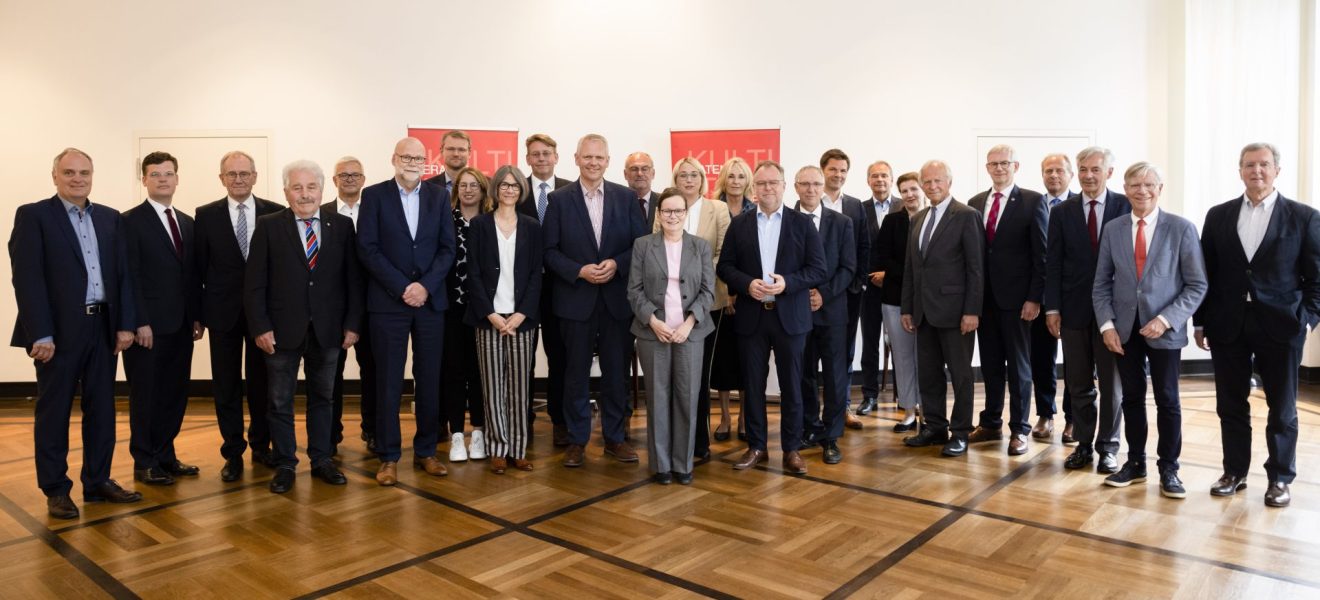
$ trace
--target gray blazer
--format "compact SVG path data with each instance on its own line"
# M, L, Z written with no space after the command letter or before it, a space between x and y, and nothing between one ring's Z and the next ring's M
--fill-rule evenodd
M1160 337L1146 342L1150 347L1160 349L1181 349L1188 344L1187 323L1205 296L1208 286L1201 246L1194 225L1186 219L1161 210L1158 214L1142 276L1138 282L1136 273L1132 221L1125 215L1107 224L1100 241L1093 291L1093 302L1096 323L1101 324L1112 320L1122 342L1127 344L1136 323L1144 324L1161 314L1171 327Z
M633 261L628 280L627 298L635 317L630 330L637 338L653 341L657 339L649 325L652 314L663 321L665 317L664 301L668 280L668 264L662 231L635 239L633 247ZM703 239L684 232L680 264L680 287L684 312L694 315L696 323L689 336L689 341L702 339L715 328L709 318L710 308L714 300L715 279L711 246Z

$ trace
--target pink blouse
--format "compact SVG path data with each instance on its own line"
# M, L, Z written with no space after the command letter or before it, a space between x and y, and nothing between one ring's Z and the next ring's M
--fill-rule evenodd
M667 284L664 302L665 316L665 324L672 329L677 329L685 320L681 295L680 282L681 253L683 241L681 239L676 242L664 241L667 260Z

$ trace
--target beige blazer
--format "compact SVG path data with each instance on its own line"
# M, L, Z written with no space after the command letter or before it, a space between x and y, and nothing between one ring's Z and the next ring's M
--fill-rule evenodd
M724 239L731 220L728 208L725 202L715 199L705 198L702 202L701 215L698 222L696 236L705 240L711 246L713 257L713 264L718 264ZM716 285L714 293L714 303L710 306L710 311L721 310L728 304L729 298L726 284L716 277ZM661 220L657 217L653 226L653 233L661 231Z
M668 283L668 261L662 232L640 237L634 242L631 267L628 280L627 297L635 317L631 329L635 337L655 341L656 337L648 324L652 315L665 320L664 301ZM684 313L691 313L696 323L689 336L689 340L700 340L715 328L710 315L715 277L713 265L709 259L711 250L704 240L684 232L680 263L680 288Z

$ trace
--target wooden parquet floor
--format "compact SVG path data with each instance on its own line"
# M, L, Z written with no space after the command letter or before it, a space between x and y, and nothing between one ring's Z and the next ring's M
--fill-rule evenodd
M772 415L770 466L739 473L729 468L744 446L736 440L715 444L713 461L697 467L693 486L649 484L645 465L607 461L596 438L581 469L562 468L544 414L536 421L532 473L489 474L483 461L452 465L448 478L432 478L405 466L398 487L379 488L372 479L377 465L357 438L356 406L346 409L346 438L339 452L349 485L335 488L310 478L304 456L294 490L281 496L267 491L271 470L252 466L238 483L220 482L219 435L208 402L191 407L177 445L184 461L201 465L202 474L171 487L134 486L146 496L138 505L85 505L73 490L84 517L72 523L50 519L35 484L30 403L0 402L0 598L568 598L939 598L960 597L1089 598L1320 598L1320 389L1303 389L1298 480L1290 509L1264 507L1264 397L1252 400L1257 432L1249 489L1230 499L1211 498L1206 490L1220 472L1220 442L1211 380L1188 377L1183 385L1185 501L1161 498L1156 481L1119 490L1101 485L1102 474L1064 470L1065 445L1033 442L1027 455L1007 457L1005 442L974 446L965 458L940 459L937 448L906 449L892 432L893 404L841 439L844 463L825 466L818 451L806 452L810 474L787 477L778 470L777 415ZM126 408L121 400L115 478L131 484ZM645 415L637 413L630 432L644 454ZM80 463L76 422L70 460L74 480ZM404 424L406 441L413 429L410 415Z

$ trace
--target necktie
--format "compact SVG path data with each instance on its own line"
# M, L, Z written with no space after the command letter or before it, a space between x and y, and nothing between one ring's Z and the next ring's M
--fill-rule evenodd
M241 253L245 261L248 257L249 250L248 227L246 215L246 203L238 203L238 217L235 232Z
M638 200L642 213L644 217L648 216L648 197L639 197Z
M167 218L170 229L171 236L176 255L182 258L182 243L179 229L171 208L166 208L164 212Z
M921 247L920 248L922 256L925 256L927 247L935 224L936 214L937 216L936 209L933 207L928 210L926 218L926 222L920 242Z
M1137 225L1137 232L1135 238L1134 252L1137 278L1141 280L1147 255L1144 231L1145 222L1144 219L1139 219Z
M813 224L819 232L820 226L818 216L814 213L810 213L810 217L812 218Z
M445 186L448 193L452 194L452 189L453 181L451 180L446 176Z
M313 225L314 219L303 219L305 224L306 254L309 270L314 270L316 267L319 245Z
M999 210L1000 204L1002 197L1002 193L996 192L993 196L993 201L988 218L986 226L986 236L988 244L992 244L994 240Z
M547 206L547 192L548 184L543 182L539 186L539 191L537 201L537 208L538 220L543 223Z
M1095 208L1098 201L1092 200L1089 203L1088 230L1090 237L1091 245L1094 253L1098 250L1098 224Z

